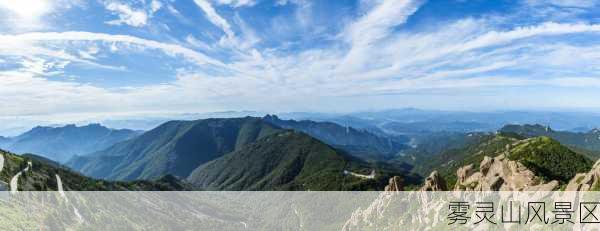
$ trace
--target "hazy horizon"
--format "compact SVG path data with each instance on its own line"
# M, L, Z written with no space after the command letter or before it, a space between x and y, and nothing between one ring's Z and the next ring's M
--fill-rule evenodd
M456 122L468 122L472 120L469 116L491 115L490 120L502 118L502 114L527 114L531 116L530 123L548 124L553 123L549 118L555 117L563 119L583 120L572 122L575 124L579 123L590 128L600 127L600 119L597 123L590 121L597 117L600 118L600 111L590 110L555 109L521 110L492 110L480 111L458 110L438 110L422 108L405 107L403 108L391 108L376 110L360 110L343 112L325 111L321 112L317 111L271 111L245 110L238 111L234 110L207 112L177 112L148 114L150 113L128 114L96 114L92 115L86 114L21 116L10 116L0 117L0 136L16 136L36 126L61 127L67 125L85 126L91 124L100 124L109 128L118 129L149 130L167 121L176 120L191 120L211 118L227 118L251 116L256 117L262 117L269 114L278 116L284 119L305 119L321 121L329 121L346 117L365 119L369 114L384 116L389 112L398 112L405 113L414 111L432 115L442 115L446 113L468 115L464 118L457 118ZM420 121L416 115L415 120ZM493 122L483 120L483 122Z

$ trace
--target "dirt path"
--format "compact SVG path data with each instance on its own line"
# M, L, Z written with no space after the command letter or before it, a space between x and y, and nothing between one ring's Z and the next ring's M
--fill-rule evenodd
M58 191L63 198L66 198L63 188L62 181L59 175L57 173L56 176L55 174L56 178L56 179Z
M4 157L1 153L0 155L0 173L3 169L4 165Z
M11 193L15 194L18 190L18 179L21 175L24 172L28 171L32 165L32 162L28 162L28 163L27 167L19 172L15 175L13 177L10 182L10 185Z
M368 175L360 174L348 171L349 170L344 170L344 174L347 175L349 174L350 175L361 178L366 179L374 179L376 174L375 170L372 170L370 174Z

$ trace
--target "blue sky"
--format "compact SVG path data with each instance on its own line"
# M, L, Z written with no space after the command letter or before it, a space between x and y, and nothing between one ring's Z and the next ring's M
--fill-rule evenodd
M84 1L74 0L0 0L0 117L59 116L83 117L234 110L338 112L406 107L453 110L569 109L600 109L600 32L600 1L584 0L531 0L515 1L459 0L437 1L385 0L329 1L287 0L270 1L258 0L141 0L137 1L117 0Z

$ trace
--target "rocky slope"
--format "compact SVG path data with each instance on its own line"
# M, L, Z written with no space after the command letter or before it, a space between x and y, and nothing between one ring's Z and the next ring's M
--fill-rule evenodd
M456 170L456 174L440 177L438 171L434 171L426 180L422 191L445 191L443 179L455 179L455 182L449 182L447 189L473 191L547 191L556 190L567 185L575 177L586 177L581 174L576 176L577 173L588 172L592 167L592 162L583 155L573 151L548 137L536 137L521 140L513 138L509 139L503 138L501 143L489 142L482 146L494 145L493 152L484 152L480 149L474 149L475 153L463 154L461 163L465 164ZM587 177L594 178L593 171ZM500 148L498 144L506 144Z
M597 161L589 172L585 173L580 173L575 176L568 184L565 189L565 191L600 191L600 161Z
M446 191L447 189L445 180L443 179L437 171L433 171L425 180L425 184L421 187L420 191Z
M559 182L555 180L545 183L543 179L535 175L535 173L517 161L510 160L503 155L494 158L486 157L481 163L478 171L471 165L464 166L457 171L457 181L453 190L474 191L551 191L558 188Z

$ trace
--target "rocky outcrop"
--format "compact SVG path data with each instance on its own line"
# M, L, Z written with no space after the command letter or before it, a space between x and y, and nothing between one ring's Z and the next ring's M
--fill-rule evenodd
M565 189L565 191L586 191L595 190L600 180L600 160L594 164L591 170L587 173L581 173L577 174L574 178L570 180Z
M392 192L397 191L403 191L404 189L403 180L401 177L397 176L394 176L389 179L389 182L387 186L385 186L384 191Z
M517 161L508 160L503 154L493 158L485 156L478 170L472 164L462 167L457 170L457 181L453 190L462 191L551 191L559 187L559 182L555 180L549 182L545 182L533 172Z
M437 171L433 171L425 180L425 184L421 187L420 191L445 191L447 190L445 181Z

